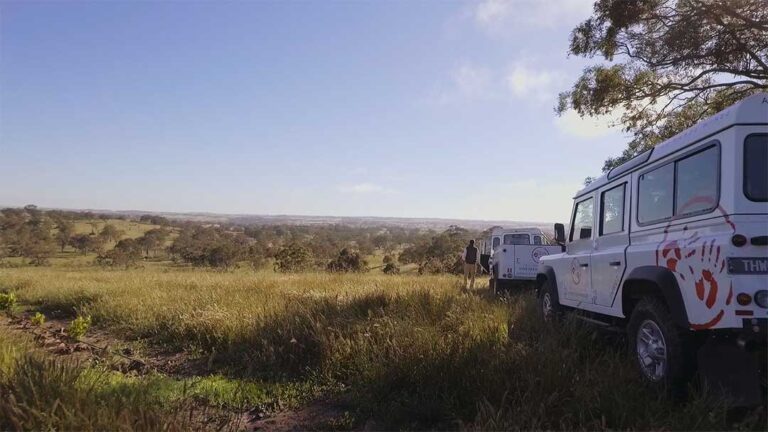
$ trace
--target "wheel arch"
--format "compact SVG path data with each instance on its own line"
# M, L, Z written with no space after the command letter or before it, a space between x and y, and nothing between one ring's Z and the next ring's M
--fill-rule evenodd
M690 324L682 295L676 278L670 270L662 267L649 265L634 268L629 274L622 285L622 311L628 320L635 305L642 298L649 295L661 298L669 309L673 322L680 327L689 328Z
M557 281L554 270L551 266L541 266L538 270L536 278L536 293L537 297L540 296L541 290L544 284L547 280L551 280L553 285L554 291L554 295L558 297L559 301L559 296L557 286Z

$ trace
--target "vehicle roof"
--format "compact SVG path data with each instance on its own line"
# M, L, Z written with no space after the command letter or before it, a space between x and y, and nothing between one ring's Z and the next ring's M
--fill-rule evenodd
M633 167L626 172L632 171L651 163L731 126L738 124L768 124L768 93L762 92L750 96L715 114L654 147L648 160ZM608 179L609 173L596 179L579 191L574 197L578 197L601 187L624 174ZM622 165L615 169L617 170L624 166ZM630 164L631 160L625 163Z
M540 228L532 227L526 227L522 228L496 228L492 230L491 234L494 235L512 234L517 233L524 234L522 233L531 234L543 234L543 232Z

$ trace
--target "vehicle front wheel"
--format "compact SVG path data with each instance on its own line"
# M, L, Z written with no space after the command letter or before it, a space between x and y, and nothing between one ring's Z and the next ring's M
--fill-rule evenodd
M547 279L543 284L540 290L541 290L538 297L539 303L539 309L542 319L546 322L553 322L559 320L561 313L561 309L554 285L551 280Z
M634 358L643 379L652 386L667 392L673 396L682 396L694 372L695 364L691 338L686 329L676 326L667 307L659 298L648 297L641 300L632 312L628 328L628 337L629 351Z

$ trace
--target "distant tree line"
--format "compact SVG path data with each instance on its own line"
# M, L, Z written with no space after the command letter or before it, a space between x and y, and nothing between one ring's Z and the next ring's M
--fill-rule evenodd
M135 267L140 261L170 259L180 264L225 269L246 265L259 269L271 263L275 271L288 273L312 270L340 273L369 271L370 265L366 258L377 252L384 255L382 271L387 274L400 273L400 265L415 264L420 273L461 272L459 253L474 233L454 225L442 232L396 227L359 227L343 225L251 225L223 224L170 220L160 216L148 214L122 220L156 225L136 238L126 238L126 233L112 222L116 215L68 211L43 211L32 205L24 208L8 208L0 210L0 257L24 257L32 265L46 265L51 257L70 248L81 255L96 254L95 262L100 265L119 268Z
M97 262L101 264L117 262L121 265L130 265L145 255L149 256L164 248L164 244L170 233L166 228L149 229L144 235L136 239L123 239L126 233L106 221L116 216L86 212L62 211L57 210L43 211L31 204L22 208L7 208L0 210L0 259L7 257L21 257L29 259L29 263L35 265L45 265L56 252L64 252L67 246L82 254L97 253ZM91 228L91 233L77 232L75 226L76 221L85 221ZM121 255L129 245L137 250L139 254L127 254L128 258ZM106 250L109 244L114 244L113 250ZM155 223L163 221L154 219Z

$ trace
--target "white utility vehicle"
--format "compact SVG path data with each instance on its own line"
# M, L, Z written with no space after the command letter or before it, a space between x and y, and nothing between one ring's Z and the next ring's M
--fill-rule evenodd
M481 263L490 275L490 285L492 290L497 293L510 288L516 282L527 282L536 280L537 272L540 258L551 253L558 253L562 250L560 246L551 246L549 240L539 228L528 228L506 229L498 227L491 230L490 236L481 246Z
M708 381L746 404L760 399L759 375L765 380L766 324L768 320L768 94L762 93L747 98L614 169L576 193L567 240L563 224L555 224L555 240L564 244L562 252L541 257L537 277L537 290L544 319L552 319L567 311L587 320L627 330L629 346L644 379L678 394L697 368Z

